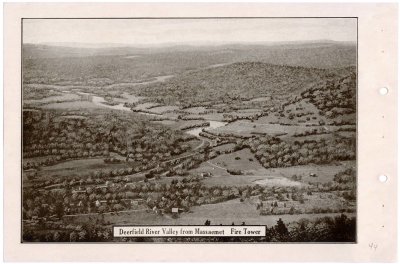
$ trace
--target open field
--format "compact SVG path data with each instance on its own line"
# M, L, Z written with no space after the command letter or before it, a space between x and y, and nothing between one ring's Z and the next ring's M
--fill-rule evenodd
M47 104L42 107L45 109L55 109L72 110L91 109L96 109L103 108L91 102L85 101L73 101L73 102L53 103Z
M125 224L134 225L155 224L153 225L162 224L165 218L152 212L152 211L148 209L146 210L132 210L127 212L111 213L103 214L103 216L97 214L93 214L70 216L66 216L62 219L68 223L86 223L89 221L94 221L101 218L105 220L103 221L108 224L113 225L119 224L120 225Z
M277 199L274 198L263 200L263 204L262 209L266 210L267 213L269 213L276 210L276 211L283 210L282 212L284 212L291 208L297 210L297 214L302 213L309 213L317 211L321 208L327 210L330 212L335 212L345 209L356 209L348 203L346 201L344 198L340 197L335 193L321 193L315 192L315 193L303 195L304 199L302 202L293 200L288 198L282 201L276 202ZM275 202L277 207L272 206ZM287 194L287 197L290 197L290 194Z
M286 223L297 221L301 219L313 219L322 217L339 215L338 213L316 214L281 215L260 215L258 210L256 210L256 206L250 199L243 202L237 200L228 201L216 204L212 204L193 207L191 212L181 214L177 219L166 216L157 215L150 210L140 210L128 212L121 212L112 214L96 215L86 215L66 217L68 222L77 223L84 223L88 221L94 221L98 218L103 218L105 223L112 225L196 225L204 225L206 220L210 220L212 225L232 225L233 222L236 225L241 225L244 221L246 225L266 225L269 227L275 225L280 218ZM346 215L354 216L353 212Z
M229 144L224 144L213 148L213 150L222 152L229 151L233 151L233 150L235 146L235 144L231 143L227 143Z
M79 95L73 94L60 93L60 95L52 96L40 99L32 100L24 100L24 103L29 104L46 104L58 102L69 101L76 100L80 100L81 97Z
M224 121L224 114L222 113L212 112L214 113L200 114L191 114L186 116L186 117L191 118L195 118L208 120L219 121Z
M202 173L211 173L212 175L225 176L231 176L226 170L226 169L221 167L217 165L215 165L210 162L204 162L200 164L199 167L191 170L188 172L194 175L199 175Z
M284 168L278 168L266 169L267 175L277 177L285 177L290 179L293 175L302 176L302 181L307 182L315 182L326 183L332 181L335 174L344 169L350 167L355 168L355 161L349 161L347 162L341 162L336 165L335 164L329 165L308 165L296 166ZM318 177L309 177L313 172Z
M158 107L155 107L150 109L152 113L153 112L156 113L161 114L165 112L173 111L179 109L179 107L177 106L162 106Z
M201 114L205 112L206 111L210 111L204 107L190 107L192 108L188 108L184 109L184 111L192 114Z
M139 110L150 110L151 113L151 109L147 109L149 108L158 105L155 103L140 103L142 104L138 104L134 109Z
M177 125L177 121L173 120L164 120L160 121L154 121L152 122L160 124L171 127L176 127Z
M129 168L128 164L124 163L116 164L108 164L104 163L103 158L91 158L89 159L81 159L68 161L59 163L55 165L42 168L38 173L39 177L43 178L62 177L67 176L72 177L70 176L75 176L79 177L83 175L87 175L92 172L102 169L112 169Z
M304 218L311 219L327 216L338 215L336 214L311 214L289 215L259 215L259 211L256 210L256 205L249 201L241 202L238 199L216 204L204 205L192 208L193 213L187 213L183 214L177 219L170 219L164 222L176 225L194 224L195 225L203 225L206 220L210 220L212 224L217 225L221 224L226 225L230 225L234 223L239 226L243 221L248 225L265 225L270 226L275 225L278 219L281 218L286 223L297 221Z
M274 186L281 187L281 186L285 187L289 186L289 187L293 186L298 187L305 186L301 182L293 181L283 177L276 177L265 175L256 175L258 176L250 175L235 175L219 176L220 175L207 178L203 181L206 186L233 186L237 187L250 185L253 186L258 185L271 187Z
M209 161L211 163L217 165L226 169L241 170L246 173L255 173L253 174L262 173L264 169L254 156L248 148L231 153L227 154L223 154Z
M45 156L37 157L23 158L23 162L27 163L28 162L32 163L33 162L37 162L44 161L49 158L54 157L54 155L47 155Z
M222 133L231 134L250 137L256 133L266 134L271 135L278 135L288 133L287 128L277 124L257 124L249 121L245 121L239 120L241 121L236 121L229 124L223 127L217 128L219 129L209 130L213 133Z
M332 181L335 174L349 167L355 167L355 162L343 162L336 165L306 165L283 168L274 168L266 169L258 165L249 166L249 165L240 160L235 160L234 157L243 157L245 153L235 152L230 154L222 155L209 162L202 163L199 167L190 172L196 175L205 172L210 172L213 176L204 180L205 184L212 186L216 185L237 186L242 186L247 184L254 185L259 184L265 186L303 186L301 182L306 183L326 183ZM235 169L243 170L243 175L232 175L226 171L226 168ZM303 177L301 181L291 181L294 175ZM310 174L315 174L317 177L311 177Z

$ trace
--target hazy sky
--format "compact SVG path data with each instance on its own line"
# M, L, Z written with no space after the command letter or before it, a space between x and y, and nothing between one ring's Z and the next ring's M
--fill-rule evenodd
M297 18L293 19L55 19L23 20L23 35L24 43L46 43L69 42L97 44L113 43L135 45L178 43L195 44L215 44L231 42L295 41L319 40L356 41L357 24L356 19L348 18L310 18L304 19Z

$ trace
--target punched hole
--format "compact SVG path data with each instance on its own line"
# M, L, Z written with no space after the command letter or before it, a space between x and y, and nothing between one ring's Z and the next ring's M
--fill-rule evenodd
M379 89L379 93L382 95L384 95L388 94L389 91L387 87L383 87Z
M383 183L385 183L388 179L389 178L385 175L380 175L379 177L379 181Z

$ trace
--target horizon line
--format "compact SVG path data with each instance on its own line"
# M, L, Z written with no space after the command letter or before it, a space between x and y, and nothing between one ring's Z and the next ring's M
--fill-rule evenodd
M102 43L86 42L35 42L37 43L30 42L21 44L25 45L39 45L55 47L83 48L117 48L128 47L132 48L161 47L177 47L181 46L202 47L213 46L242 45L284 44L318 43L322 44L329 43L357 44L357 41L345 40L317 39L312 40L302 40L280 41L244 41L224 42L220 42L214 43L211 41L198 43L192 42L172 42L150 43L137 44L131 43L120 43L106 42Z

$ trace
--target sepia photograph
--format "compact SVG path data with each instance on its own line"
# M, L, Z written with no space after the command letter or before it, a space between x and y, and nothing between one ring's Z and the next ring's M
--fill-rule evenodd
M22 18L21 23L22 103L21 196L21 243L65 242L70 243L285 243L357 243L357 171L358 18L353 17L221 17L141 18Z

